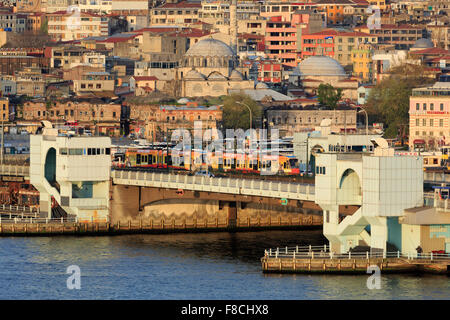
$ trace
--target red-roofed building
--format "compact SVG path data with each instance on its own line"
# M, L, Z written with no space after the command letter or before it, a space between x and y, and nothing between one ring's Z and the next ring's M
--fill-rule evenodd
M282 64L279 62L272 60L264 60L262 61L261 61L257 64L258 68L258 81L261 82L269 83L274 84L280 84L282 79Z
M158 78L154 76L132 76L130 79L130 90L135 92L135 95L138 96L146 95L151 92L157 89L157 84Z

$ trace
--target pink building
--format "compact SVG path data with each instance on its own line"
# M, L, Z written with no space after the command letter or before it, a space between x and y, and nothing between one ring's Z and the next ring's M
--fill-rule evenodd
M429 151L438 150L440 146L446 145L450 145L450 82L437 82L431 87L420 88L414 89L410 98L410 106L409 113L410 117L409 124L410 129L409 144L411 150L418 147L423 146ZM441 81L446 79L441 78Z

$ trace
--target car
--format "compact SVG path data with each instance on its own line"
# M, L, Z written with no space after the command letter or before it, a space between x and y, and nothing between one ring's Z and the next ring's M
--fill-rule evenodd
M214 174L213 174L210 172L204 171L206 170L202 170L195 173L196 176L204 176L208 177L212 178L210 177L215 177Z

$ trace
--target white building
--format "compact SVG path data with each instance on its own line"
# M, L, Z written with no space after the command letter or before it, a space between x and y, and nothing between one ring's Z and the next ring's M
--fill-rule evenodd
M52 218L52 198L70 215L74 216L81 222L96 222L107 221L108 217L111 156L110 155L111 141L109 137L98 137L78 136L70 137L58 135L58 129L52 128L49 122L43 121L47 124L41 134L30 135L30 181L40 193L40 210L42 216L46 218Z
M357 245L370 246L372 252L386 252L389 245L394 245L401 251L401 245L398 241L401 237L401 227L398 220L404 213L404 209L423 206L423 163L421 157L411 156L395 156L393 149L388 148L387 142L380 138L375 141L376 147L374 153L370 154L358 153L340 153L330 152L316 154L315 201L323 210L324 216L324 234L330 242L331 249L337 253L346 252ZM343 216L339 214L339 206L354 206L358 209L351 215Z
M322 121L321 126L315 128L315 131L309 132L298 132L294 133L293 138L294 155L299 161L300 169L302 170L306 169L306 160L308 159L308 168L314 168L315 162L315 158L318 153L329 152L343 153L350 152L373 152L374 148L372 141L373 140L381 137L381 133L367 132L370 134L366 134L365 130L351 133L345 133L333 132L331 125L331 119L326 119Z

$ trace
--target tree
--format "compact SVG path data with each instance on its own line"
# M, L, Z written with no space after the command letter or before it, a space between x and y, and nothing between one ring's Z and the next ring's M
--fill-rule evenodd
M385 137L390 138L402 137L406 136L409 120L409 101L413 88L421 87L434 82L433 78L427 77L423 66L419 65L404 64L391 69L389 76L380 82L370 91L366 105L366 109L369 115L374 122L382 122L385 126Z
M337 104L342 98L343 93L341 88L334 88L332 85L328 84L320 84L318 90L318 99L320 103L329 107L336 110Z
M43 20L40 27L40 32L43 34L48 34L48 21L46 17L43 17Z
M242 104L246 105L250 108L252 115L252 125L253 129L255 121L260 118L262 113L262 108L256 101L252 100L249 96L242 94L233 94L224 98L223 109L223 115L222 119L223 125L225 129L236 129L240 128L245 130L249 128L250 117L250 113L247 107ZM236 103L238 102L243 104Z

